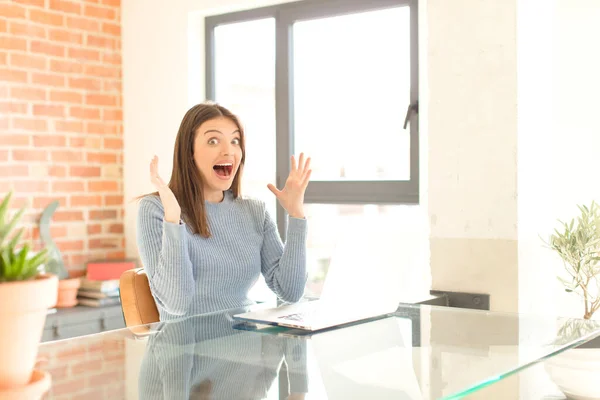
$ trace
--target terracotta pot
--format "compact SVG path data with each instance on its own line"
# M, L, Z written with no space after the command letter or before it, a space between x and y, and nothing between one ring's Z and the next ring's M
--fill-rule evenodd
M32 377L32 372L35 364L39 346L48 309L55 306L57 299L58 278L54 275L39 275L35 280L0 283L0 390L13 388L29 384Z
M28 385L2 390L0 392L0 400L21 400L42 399L43 394L47 392L51 385L52 381L50 374L47 372L36 369L33 369L31 380Z
M80 278L70 278L68 279L59 280L58 285L58 295L56 307L59 308L66 308L75 306L78 302L77 297L78 290L81 283Z

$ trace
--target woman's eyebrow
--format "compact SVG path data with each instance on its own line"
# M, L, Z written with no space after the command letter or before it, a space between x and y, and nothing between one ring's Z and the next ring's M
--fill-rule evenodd
M214 129L210 129L206 131L205 130L204 134L211 133L211 132L218 133L222 135L223 133L221 131ZM236 130L232 132L231 135L233 135L237 133L240 134L240 131L238 130Z

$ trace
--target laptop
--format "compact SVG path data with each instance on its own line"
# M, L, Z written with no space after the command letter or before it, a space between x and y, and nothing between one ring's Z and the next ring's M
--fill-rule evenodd
M250 312L234 315L234 319L246 322L281 326L309 331L315 331L386 315L396 311L401 301L406 302L407 296L402 283L403 271L413 267L410 262L412 251L402 251L406 246L399 242L397 237L382 230L381 225L373 222L364 221L355 225L339 238L332 257L320 298L312 301L305 301L273 308L264 308Z

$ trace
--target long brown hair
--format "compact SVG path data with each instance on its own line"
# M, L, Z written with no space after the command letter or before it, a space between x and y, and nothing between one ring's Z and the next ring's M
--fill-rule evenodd
M174 149L172 174L168 185L174 194L181 208L182 218L195 234L199 234L206 238L211 236L205 208L204 187L205 182L194 160L194 144L198 129L203 123L212 119L225 117L235 123L240 133L240 145L242 153L239 167L233 180L231 189L235 199L241 195L241 179L245 158L245 144L243 128L237 116L226 108L216 103L206 102L195 105L187 111L182 120L176 139Z

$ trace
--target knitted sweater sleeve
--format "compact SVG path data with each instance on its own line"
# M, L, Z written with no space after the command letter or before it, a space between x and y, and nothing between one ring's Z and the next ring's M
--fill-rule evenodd
M164 221L164 210L159 197L150 195L140 200L137 224L137 244L141 259L149 280L151 290L156 302L160 304L168 313L175 315L185 315L188 309L196 287L193 274L192 267L187 248L185 231L186 227L184 223L177 224Z
M288 302L296 302L302 298L307 279L306 264L306 250L307 220L290 217L287 230L287 239L284 245L281 239L275 223L265 209L263 232L264 237L261 252L261 269L267 285L282 300Z

